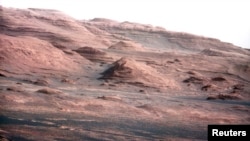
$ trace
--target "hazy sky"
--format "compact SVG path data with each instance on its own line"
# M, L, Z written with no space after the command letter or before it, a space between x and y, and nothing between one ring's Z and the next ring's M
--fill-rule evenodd
M38 8L57 9L77 19L91 19L97 17L107 18L119 21L128 21L149 24L156 26L160 26L164 27L168 30L186 32L194 34L217 38L223 41L229 42L242 47L250 48L250 20L249 16L250 10L249 0L0 0L0 4L6 7L28 8L33 7Z

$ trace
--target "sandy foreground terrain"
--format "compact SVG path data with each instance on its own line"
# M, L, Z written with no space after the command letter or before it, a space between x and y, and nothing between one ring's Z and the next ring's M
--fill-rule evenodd
M129 140L142 141L146 140L171 141L207 140L207 124L250 124L250 51L212 38L202 37L185 33L171 32L159 27L128 22L117 22L112 20L99 18L80 21L72 18L58 11L39 9L17 9L0 7L1 12L0 17L0 108L0 141L56 141L87 140L94 141Z

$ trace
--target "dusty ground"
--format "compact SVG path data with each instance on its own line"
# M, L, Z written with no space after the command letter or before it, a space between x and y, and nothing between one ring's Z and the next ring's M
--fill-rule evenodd
M250 51L214 39L183 33L169 32L162 28L126 22L120 23L115 21L99 18L88 21L78 21L57 11L36 9L10 9L1 7L2 13L1 17L0 79L0 140L34 141L55 140L65 141L74 140L147 140L207 140L207 124L250 124Z

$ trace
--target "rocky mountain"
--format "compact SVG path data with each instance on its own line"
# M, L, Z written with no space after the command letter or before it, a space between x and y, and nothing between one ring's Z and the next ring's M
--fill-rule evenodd
M0 122L0 139L11 140L168 140L206 140L206 130L207 124L249 124L250 98L250 54L249 50L212 38L184 33L169 31L161 27L155 27L150 25L128 22L118 22L110 19L98 18L90 20L77 20L57 10L31 8L27 9L20 9L0 7L0 101L1 105Z

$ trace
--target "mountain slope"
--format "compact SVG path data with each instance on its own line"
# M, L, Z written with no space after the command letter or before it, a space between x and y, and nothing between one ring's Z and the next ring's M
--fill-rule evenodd
M40 39L49 41L50 43L59 48L74 48L77 46L85 45L83 46L89 46L93 45L102 47L105 46L105 40L99 38L95 35L88 31L85 27L80 25L76 20L66 15L61 12L54 10L32 9L19 10L21 9L8 9L2 7L1 10L3 14L0 15L1 23L1 30L3 34L14 36L22 35L23 36L31 36L36 37Z
M186 33L172 32L160 27L129 22L118 22L110 19L98 18L90 20L77 20L66 15L60 11L44 9L20 9L0 7L0 122L0 140L35 140L39 141L50 140L117 140L121 141L134 140L171 140L175 141L182 140L198 140L202 141L207 139L207 124L250 124L249 112L250 98L250 54L249 50L241 48L229 43L222 42L216 39L194 35Z
M213 48L221 50L245 53L250 54L245 51L245 50L235 46L232 44L219 41L221 40L205 37L203 37L186 33L174 32L168 31L161 27L154 27L150 25L146 25L135 23L130 22L126 22L118 23L120 22L111 21L107 19L97 19L99 18L88 21L84 21L84 25L93 25L101 29L110 33L119 35L124 36L124 37L138 42L147 47L155 48L160 49L174 50L185 51L189 50L194 51L200 51L207 48Z

